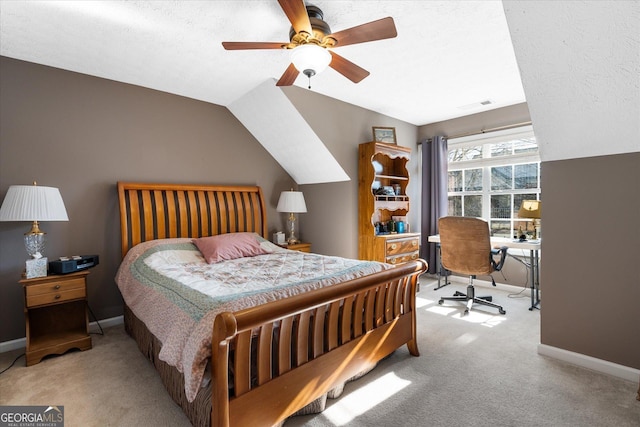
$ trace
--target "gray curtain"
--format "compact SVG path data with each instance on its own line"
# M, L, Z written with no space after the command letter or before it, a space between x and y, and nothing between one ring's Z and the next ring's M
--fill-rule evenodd
M448 167L448 150L446 136L437 136L422 142L422 179L421 202L421 257L429 263L429 273L433 274L437 273L436 258L436 244L428 242L428 236L438 234L437 222L439 218L447 215L448 202L447 193Z

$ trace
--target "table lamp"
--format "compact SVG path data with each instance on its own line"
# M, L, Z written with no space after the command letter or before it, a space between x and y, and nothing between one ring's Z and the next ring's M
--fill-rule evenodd
M288 220L288 226L290 231L290 235L287 240L288 245L296 244L301 242L295 237L295 213L306 213L307 211L303 193L292 189L291 191L284 191L281 193L277 207L277 212L287 212L290 214Z
M541 207L541 201L537 200L523 200L520 208L518 214L519 218L526 218L533 219L534 232L533 237L534 240L540 237L540 229Z
M39 229L39 221L68 221L67 213L62 198L58 189L52 187L38 186L34 181L34 185L18 185L10 186L0 209L0 221L32 221L32 227L24 236L24 241L27 252L32 259L27 261L26 278L46 276L47 259L42 256L45 243L45 233Z

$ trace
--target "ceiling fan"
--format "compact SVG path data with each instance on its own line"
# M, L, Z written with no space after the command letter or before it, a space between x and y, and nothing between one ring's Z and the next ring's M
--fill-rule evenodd
M301 72L309 78L319 73L329 66L353 82L358 83L369 75L369 72L334 52L331 48L397 37L397 33L393 19L388 17L333 33L327 23L323 19L323 13L318 7L311 5L305 5L304 0L277 0L292 25L289 34L290 42L222 42L223 47L228 50L267 49L291 49L291 63L278 81L276 86L291 86Z

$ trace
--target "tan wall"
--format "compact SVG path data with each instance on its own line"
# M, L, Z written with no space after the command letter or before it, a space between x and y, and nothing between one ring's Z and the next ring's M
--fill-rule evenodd
M544 207L542 225L543 229L541 283L543 294L541 317L541 343L547 345L583 354L640 370L640 327L638 303L640 299L640 244L640 153L546 162L542 162L542 179Z
M50 257L78 254L100 254L100 265L92 270L89 280L89 302L98 319L122 315L122 300L113 279L120 261L120 248L118 209L115 186L117 181L194 182L261 185L265 194L269 211L269 232L285 229L286 216L275 211L280 192L296 185L288 175L226 108L160 92L7 58L0 56L0 195L4 196L9 185L30 183L35 179L41 184L60 188L70 217L66 223L44 223L42 228L48 233L49 245L44 253ZM372 126L396 126L399 144L416 148L417 127L301 88L286 88L287 94L352 180L348 182L302 186L309 213L299 215L300 237L312 243L314 252L357 258L357 146L372 139ZM0 223L0 342L24 337L21 288L17 283L26 258L21 236L30 226L26 223ZM419 205L416 201L410 213L414 228L419 224ZM419 181L416 177L411 184L414 201L419 195ZM418 159L408 165L417 178ZM34 152L44 161L32 162Z
M37 183L60 188L71 221L42 223L41 228L48 234L48 245L44 252L49 258L79 254L99 254L100 265L92 269L89 278L89 304L99 319L122 315L122 300L113 279L120 261L120 242L116 184L118 180L139 181L246 184L262 186L268 206L270 231L282 227L281 218L275 209L280 192L293 185L290 177L226 108L143 88L6 58L0 56L0 198L4 197L9 185ZM18 281L27 257L21 236L30 228L28 223L0 222L0 342L24 337L23 299Z
M89 303L99 319L122 314L121 298L113 280L119 261L119 226L115 185L118 180L255 184L263 186L269 207L270 230L283 229L285 219L274 210L280 191L293 185L290 178L226 108L164 93L0 57L0 196L13 184L27 184L33 181L60 188L70 217L69 223L43 223L49 239L46 255L99 254L101 261L89 277ZM637 321L636 301L640 299L640 274L635 264L639 258L640 219L640 153L543 163L542 185L545 208L542 274L543 301L541 315L542 343L640 369L640 325ZM371 126L395 126L400 145L415 147L415 141L438 134L452 135L529 120L525 104L417 128L412 125L295 87L285 91L352 179L346 183L303 185L309 212L300 216L302 238L312 242L314 251L344 256L357 256L357 145L371 138ZM21 288L17 283L26 257L21 236L30 227L27 223L0 223L0 342L24 337ZM418 179L412 178L413 192L419 188ZM412 162L412 173L417 170L417 162Z
M416 154L417 140L417 127L408 123L318 94L309 90L296 87L285 88L285 93L352 180L346 182L326 184L302 185L299 189L304 192L308 213L300 215L302 239L311 242L313 252L353 258L358 258L357 240L358 236L357 220L358 216L358 144L372 140L372 126L396 127L397 144L412 148L413 156L407 166L411 176L408 193L412 200L409 215L411 225L415 231L420 221L420 209L419 198L420 180L418 172L419 159Z

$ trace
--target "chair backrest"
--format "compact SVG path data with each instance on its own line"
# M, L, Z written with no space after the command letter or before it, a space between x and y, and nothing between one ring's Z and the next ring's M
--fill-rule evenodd
M439 219L439 230L441 250L441 263L447 270L466 275L489 275L493 270L490 259L491 248L489 228L487 222L479 218L448 216Z

